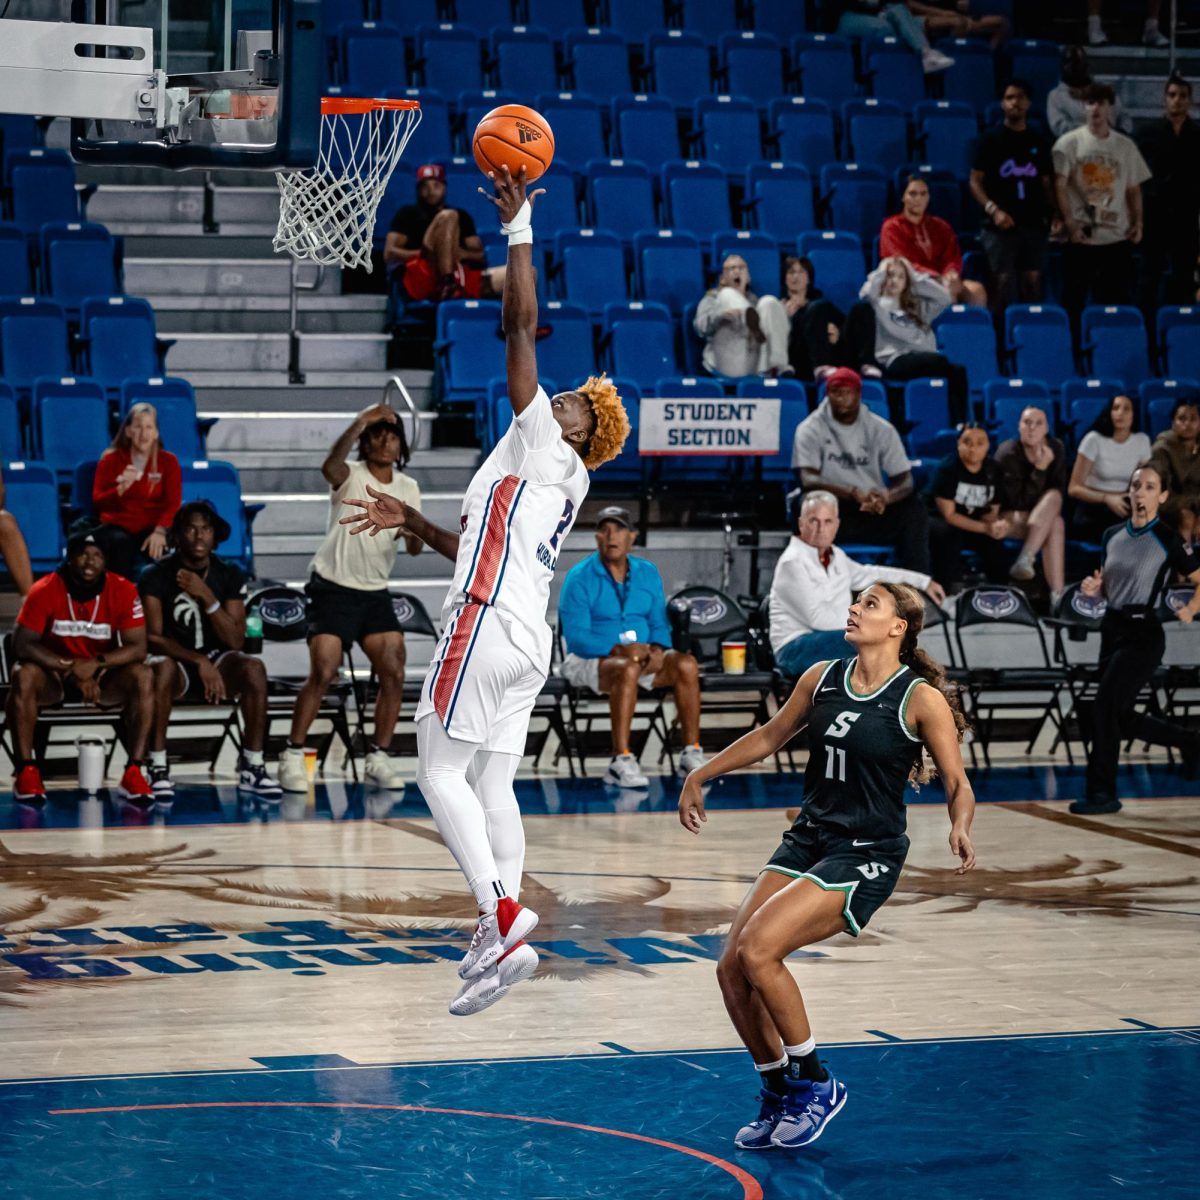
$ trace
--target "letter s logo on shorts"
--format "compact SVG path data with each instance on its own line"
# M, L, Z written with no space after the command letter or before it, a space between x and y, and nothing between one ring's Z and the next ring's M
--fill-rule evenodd
M871 863L859 865L857 868L867 880L873 880L877 878L882 874L888 873L890 868L886 864L871 862Z
M724 600L717 596L695 596L689 600L692 623L696 625L708 625L721 621L726 615L728 610Z
M980 591L973 596L971 602L972 608L983 617L994 620L1001 620L1019 611L1020 603L1016 595L1006 590L995 590L993 591Z

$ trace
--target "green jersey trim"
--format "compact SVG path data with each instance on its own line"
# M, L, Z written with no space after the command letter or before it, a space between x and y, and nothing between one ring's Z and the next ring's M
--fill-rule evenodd
M919 743L921 739L918 735L911 732L907 720L907 707L912 693L917 686L929 683L924 679L918 676L908 686L901 701L898 712L899 721L902 730L911 741Z
M844 688L849 698L860 703L874 699L883 693L907 668L902 664L879 688L868 694L859 694L851 685L851 673L857 661L857 656L850 660L846 668L844 678Z
M846 883L828 883L810 872L799 872L774 864L769 864L761 870L772 871L792 878L809 880L825 891L835 891L844 893L843 918L847 927L847 932L856 937L860 934L861 930L850 909L851 900L858 885L857 881Z

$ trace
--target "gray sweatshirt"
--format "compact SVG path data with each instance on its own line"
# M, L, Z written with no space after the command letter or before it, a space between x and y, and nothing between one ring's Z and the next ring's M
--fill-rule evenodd
M869 274L860 291L860 298L870 303L875 313L876 325L875 358L879 364L886 367L903 354L918 352L937 353L937 342L931 327L933 321L951 302L951 296L946 287L935 277L919 272L913 272L913 292L918 302L920 324L900 308L896 299L880 295L887 269L882 263Z

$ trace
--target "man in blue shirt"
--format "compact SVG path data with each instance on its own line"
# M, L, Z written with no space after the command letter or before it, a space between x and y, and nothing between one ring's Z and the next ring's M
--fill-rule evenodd
M662 579L653 562L629 555L636 537L629 511L613 506L600 511L596 533L597 551L573 567L565 578L557 609L567 652L560 671L570 684L610 697L613 755L604 780L623 788L645 788L649 784L630 748L630 732L639 689L672 688L685 747L679 758L678 771L683 776L705 762L699 743L700 695L698 664L692 655L669 649L671 638Z

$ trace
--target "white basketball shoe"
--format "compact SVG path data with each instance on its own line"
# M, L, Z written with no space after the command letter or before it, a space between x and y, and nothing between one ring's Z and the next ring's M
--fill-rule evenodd
M503 998L514 985L530 977L535 973L539 960L536 950L524 942L518 942L512 949L505 953L495 965L484 972L482 976L465 981L449 1007L450 1014L456 1016L469 1016L485 1010Z
M538 915L531 910L523 907L509 896L498 900L495 913L480 913L478 923L469 948L458 968L459 977L467 980L477 978L494 965L508 951L512 949L534 929L538 922Z

